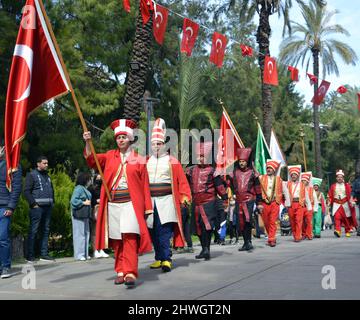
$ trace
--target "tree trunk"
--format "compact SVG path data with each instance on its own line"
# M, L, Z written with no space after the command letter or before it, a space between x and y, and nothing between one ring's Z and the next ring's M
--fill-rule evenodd
M358 136L358 144L357 159L355 165L355 175L358 176L360 175L360 133Z
M130 67L129 69L127 82L124 106L124 118L132 119L138 123L140 118L140 114L142 109L142 100L145 89L145 85L148 74L151 43L152 31L152 17L144 27L140 8L136 23L137 23L134 43L132 53L132 63L137 63L139 67L139 70L134 70Z
M271 5L265 5L265 1L261 1L261 7L259 17L259 24L256 37L259 48L260 53L258 59L260 67L261 72L262 88L262 97L263 119L263 132L266 140L269 145L270 141L271 131L272 125L272 97L271 86L263 83L264 64L265 56L270 56L269 41L271 30L269 21L269 17L271 13Z
M319 110L319 106L313 104L313 114L314 128L315 162L315 175L320 178L322 178L321 152L321 146L320 129ZM312 49L313 57L313 70L314 74L318 79L319 77L319 51L315 49L313 51ZM314 83L314 96L318 88L318 83Z

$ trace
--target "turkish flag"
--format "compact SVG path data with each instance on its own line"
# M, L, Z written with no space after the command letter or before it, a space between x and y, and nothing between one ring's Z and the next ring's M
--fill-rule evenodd
M166 29L168 20L168 10L165 8L157 4L154 12L153 21L153 31L154 37L157 43L161 45L163 44Z
M252 56L253 54L253 49L249 46L243 45L245 44L240 44L241 52L242 50L242 55L243 57L248 56Z
M125 11L129 13L131 8L130 4L130 0L123 0L123 6Z
M191 56L198 34L199 30L199 25L191 20L187 18L185 18L183 24L183 35L181 45L181 52L185 53L188 55L186 56Z
M141 0L140 4L140 8L143 21L143 25L146 25L150 19L151 15L151 13L150 11L154 10L154 8L152 0Z
M217 160L216 158L217 168L218 172L224 175L226 174L226 168L231 165L237 160L236 156L238 148L245 148L245 147L234 126L228 114L224 108L221 120L220 129L220 133L218 141Z
M310 84L312 85L318 82L318 78L315 76L309 73L307 73L308 76L310 80Z
M277 86L278 84L278 77L276 63L275 58L269 57L270 56L265 56L264 76L263 81L266 84Z
M338 86L337 92L341 94L343 94L347 92L347 88L344 86L340 86L339 88Z
M212 39L212 46L210 56L210 62L214 63L216 65L220 68L222 67L225 54L226 44L227 46L227 40L226 36L216 32L214 32Z
M357 93L358 99L358 109L360 113L360 93Z
M298 74L299 72L297 68L290 66L288 66L288 69L291 73L291 80L294 81L299 81L299 78Z
M323 80L320 85L313 98L311 101L314 105L318 105L319 106L322 102L330 86L330 82Z
M5 116L5 145L6 151L7 173L16 172L20 159L21 141L25 138L27 126L27 120L30 114L41 105L49 100L67 93L70 89L59 57L57 53L44 17L39 0L27 0L23 13L12 61L9 79L7 94ZM7 185L10 189L10 176L7 174Z

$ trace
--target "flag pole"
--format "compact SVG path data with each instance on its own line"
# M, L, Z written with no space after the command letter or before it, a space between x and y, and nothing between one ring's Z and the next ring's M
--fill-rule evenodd
M42 0L38 0L43 16L52 40L54 44L55 49L57 53L70 89L71 95L77 111L84 132L87 132L88 130L86 123L81 110L76 96L71 82L70 77L62 57L62 55L54 34L51 24L45 10ZM105 189L106 194L109 200L111 199L109 189L106 183L103 172L100 165L94 146L91 139L89 141L91 152L93 154L96 165L100 175L103 182L103 185Z
M303 128L301 126L300 131L300 135L302 146L303 155L304 161L304 166L306 172L307 170L306 154L305 149L304 138L305 136Z

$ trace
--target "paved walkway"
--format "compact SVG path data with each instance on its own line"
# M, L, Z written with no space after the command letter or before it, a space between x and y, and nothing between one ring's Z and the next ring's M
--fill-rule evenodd
M8 279L0 279L0 300L7 299L129 299L133 300L148 299L200 300L207 299L345 299L360 299L360 238L353 234L351 238L336 239L330 231L324 231L321 239L294 243L291 237L278 237L278 247L272 248L265 246L265 239L254 239L256 249L252 252L238 252L238 246L230 245L222 246L212 245L212 259L208 261L200 261L193 258L201 249L197 246L195 254L174 254L174 269L169 273L164 273L160 270L151 270L147 267L153 260L153 254L148 254L139 258L140 279L136 288L127 290L123 285L114 286L113 258L83 262L76 262L71 259L61 259L54 263L37 262L34 266L36 271L36 289L22 289L30 284L21 272L22 264L14 267L15 275ZM337 289L323 289L322 282L331 283L321 279L327 275L322 273L322 268L327 265L333 266L336 272L334 282Z

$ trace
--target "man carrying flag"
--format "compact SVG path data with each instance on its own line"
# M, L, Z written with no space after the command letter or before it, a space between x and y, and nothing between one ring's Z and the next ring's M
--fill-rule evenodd
M9 80L7 95L5 117L5 138L7 173L7 187L10 188L11 173L17 170L20 158L21 142L25 138L27 126L27 119L31 113L44 103L52 99L65 94L70 90L68 82L61 64L61 59L58 55L51 37L52 32L48 27L47 22L47 18L43 10L43 5L41 0L27 0L26 5L23 10L23 15L20 26L13 57Z
M278 218L280 204L283 202L283 182L279 175L277 177L276 172L280 166L279 162L275 160L268 160L266 163L266 174L259 177L260 182L262 194L262 201L259 203L258 208L260 212L265 225L266 230L268 235L268 244L271 248L276 246L276 221Z

